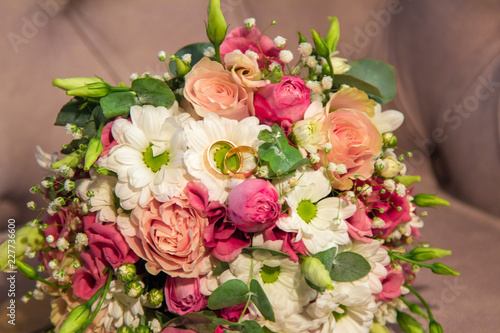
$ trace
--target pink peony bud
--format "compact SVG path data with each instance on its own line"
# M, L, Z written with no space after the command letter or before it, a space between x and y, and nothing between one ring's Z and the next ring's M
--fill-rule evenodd
M306 87L305 83L299 77L291 76L283 76L281 82L276 84L270 84L258 90L255 95L254 100L255 116L264 124L272 126L274 123L281 124L282 121L287 120L293 122L303 119L306 110L310 104L310 89Z
M228 198L228 213L235 227L245 232L255 232L262 231L274 225L280 214L281 206L278 202L279 197L273 186L268 182L261 179L248 179L232 189Z

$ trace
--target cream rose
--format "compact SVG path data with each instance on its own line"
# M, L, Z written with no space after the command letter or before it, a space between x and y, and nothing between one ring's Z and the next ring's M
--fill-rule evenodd
M211 112L216 113L220 116L232 119L241 120L251 115L249 111L248 102L248 94L244 87L239 85L234 81L231 73L225 70L221 64L204 57L192 69L185 77L185 82L184 95L198 116L202 117Z
M155 275L162 271L174 277L198 277L200 272L200 262L206 257L206 250L203 244L203 231L208 224L208 220L204 213L193 208L184 194L163 203L153 200L147 209L139 207L135 208L131 215L130 222L135 229L129 236L125 236L127 243L137 255L147 261L146 268L151 274Z
M237 84L253 89L256 89L270 84L270 80L262 80L262 74L257 63L257 59L253 57L243 53L238 50L234 51L226 54L224 58L225 68L230 71L233 79Z

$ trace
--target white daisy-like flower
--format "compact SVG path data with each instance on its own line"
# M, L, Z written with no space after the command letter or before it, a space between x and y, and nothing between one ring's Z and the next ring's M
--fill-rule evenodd
M113 136L119 144L109 151L108 155L98 161L99 166L104 167L117 173L118 177L118 182L115 189L115 193L120 199L121 206L125 209L129 210L134 208L138 205L144 207L154 198L160 201L165 201L174 196L175 192L183 181L184 168L182 158L185 148L185 143L182 125L190 116L185 113L181 113L176 101L170 109L163 107L155 107L148 105L142 106L133 106L130 111L131 123L124 119L115 120L112 129Z
M373 241L369 243L354 240L354 241L341 248L341 251L349 251L360 254L367 260L371 267L371 269L367 276L359 280L354 282L354 284L359 284L358 281L363 283L367 282L370 289L373 294L379 294L382 290L382 285L381 280L387 276L387 271L385 267L391 262L390 258L387 252L378 241Z
M378 302L378 307L375 313L375 317L376 321L382 325L386 325L388 323L396 323L397 311L395 310L403 311L407 309L407 307L400 298L395 298L390 302Z
M144 311L141 303L141 299L129 297L125 292L124 282L117 280L111 281L109 290L105 297L105 299L101 308L101 311L105 310L105 314L103 317L97 324L97 326L105 326L106 331L110 331L111 327L118 328L124 325L129 326L133 326L134 322L138 322L139 316L144 316ZM100 302L95 302L92 310L96 310L94 308Z
M116 222L117 214L117 209L115 199L115 189L118 179L115 177L101 175L91 169L90 174L92 179L83 179L76 182L76 193L80 199L81 199L88 205L90 205L90 212L97 212L97 220L103 222ZM89 191L92 191L93 195L94 196L88 197Z
M222 273L220 277L220 284L235 278L247 282L252 278L257 280L264 290L273 308L276 320L275 324L263 319L254 304L249 306L251 316L261 323L265 323L270 329L277 332L288 331L289 327L287 324L288 319L302 312L304 307L312 300L316 297L317 292L308 286L305 280L302 276L299 263L293 261L287 257L280 255L274 255L265 250L255 250L252 255L248 254L241 254L229 264L229 269Z
M305 157L309 154L316 154L327 142L327 137L326 133L322 131L324 115L323 104L317 101L310 104L304 115L304 119L296 122L293 127L294 140L301 154Z
M257 137L260 131L266 129L271 130L267 125L259 125L259 120L255 117L248 117L240 121L220 117L214 113L207 113L203 120L197 121L191 120L187 122L184 127L188 148L184 155L184 160L189 174L193 177L200 180L208 189L210 196L210 200L217 200L224 202L228 195L229 189L241 183L243 180L232 178L228 175L222 173L225 154L230 149L230 145L224 144L216 147L207 154L207 150L217 141L228 141L237 146L248 146L257 150L259 143ZM217 166L220 169L216 170L211 165ZM207 160L211 158L211 163Z
M314 254L318 252L323 251L335 246L346 244L349 242L348 228L345 220L354 214L356 210L356 206L349 204L345 200L334 197L325 198L332 190L330 183L323 169L315 171L308 169L299 175L298 185L283 196L289 207L290 213L289 217L280 218L277 222L277 226L284 231L297 233L295 241L302 240L309 254ZM280 194L285 193L288 182L286 180L278 182L277 187Z

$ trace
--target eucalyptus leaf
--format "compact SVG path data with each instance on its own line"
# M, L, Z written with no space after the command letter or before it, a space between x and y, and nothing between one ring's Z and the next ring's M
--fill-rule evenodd
M212 333L216 330L218 325L214 321L219 320L214 313L210 311L202 311L200 312L190 313L180 316L169 321L166 325L168 327L176 327L181 326L196 332L203 332Z
M229 269L229 264L226 262L221 261L215 268L213 272L213 276L218 276L224 272L225 270Z
M191 61L190 65L192 67L199 61L204 57L203 52L207 47L214 46L210 43L205 42L203 43L196 43L190 44L182 48L174 54L176 57L181 58L185 54L191 54ZM177 75L177 67L174 61L170 61L169 66L170 71L173 75Z
M100 104L102 108L104 117L108 119L115 118L119 116L124 116L128 115L132 106L136 105L135 97L132 93L128 92L114 92L100 99Z
M331 271L335 257L337 252L337 248L336 247L332 247L332 248L317 253L312 256L320 260L325 267L326 270Z
M246 320L240 323L236 323L228 326L231 329L236 330L243 333L262 333L263 331L262 327L256 322L251 320Z
M80 98L73 98L63 106L58 114L54 125L59 126L66 126L66 124L74 124L79 127L84 127L92 115L92 110L87 101Z
M393 66L379 60L367 58L365 59L360 59L349 63L351 68L346 74L367 82L369 84L375 87L380 91L380 95L367 92L370 95L374 95L381 98L379 101L383 104L390 102L396 95L396 78L395 71Z
M330 272L330 276L332 280L339 282L349 282L357 280L367 275L371 271L371 266L365 258L359 254L348 251L339 253L335 258L333 267Z
M341 86L339 85L345 84L351 87L354 87L363 91L368 94L380 97L382 97L380 90L376 87L369 83L351 75L343 74L336 74L335 77L335 84Z
M251 300L263 316L268 320L275 322L275 317L273 309L271 304L265 292L260 284L257 280L253 279L250 282L250 291L254 294L251 296Z
M162 80L157 79L149 77L137 79L132 82L132 88L137 94L141 103L146 104L150 104L157 107L162 106L169 108L173 105L175 101L175 97L173 93L166 83Z
M208 307L213 310L216 310L240 304L247 301L248 297L249 289L247 285L242 281L238 279L233 279L228 281L227 281L214 290L209 297L208 302Z
M288 257L290 255L284 252L272 249L257 247L247 247L242 249L242 253L246 253L251 254L255 251L259 250L260 251L266 251L272 254L273 255L280 255Z

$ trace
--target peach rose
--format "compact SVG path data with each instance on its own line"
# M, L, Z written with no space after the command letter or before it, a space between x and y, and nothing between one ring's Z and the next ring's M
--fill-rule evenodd
M230 72L225 70L221 64L204 57L192 69L185 77L185 82L184 95L186 99L191 105L197 115L203 117L210 112L216 113L220 116L232 119L241 120L251 115L248 106L248 92L234 81Z
M339 109L326 115L323 125L322 131L327 133L328 141L332 144L332 149L326 154L322 149L319 153L321 162L326 160L326 163L343 164L346 166L347 173L341 174L334 172L330 172L333 181L332 188L343 190L347 190L351 188L353 184L352 180L356 172L360 177L367 178L372 175L374 170L373 157L378 154L382 146L382 139L381 135L367 114L361 111L353 109Z
M239 85L250 88L253 90L270 84L270 80L262 80L262 74L257 63L257 59L251 56L244 54L239 50L234 51L226 54L224 58L225 68L230 71L233 79Z
M146 268L151 274L157 275L161 270L174 277L199 277L200 263L206 256L206 250L203 244L203 232L208 223L205 213L193 208L186 196L182 194L180 197L175 197L164 203L153 200L147 209L137 207L131 214L130 222L136 231L125 237L128 244L137 255L147 261Z

